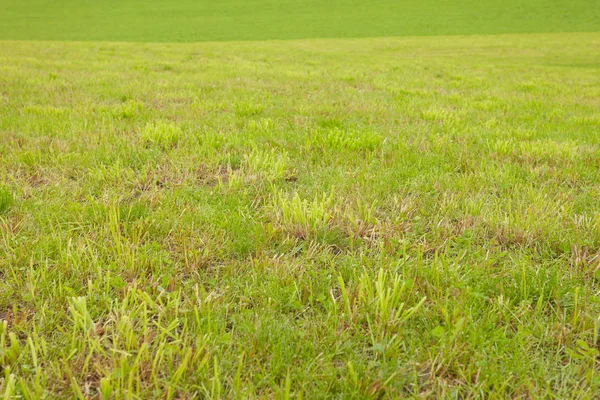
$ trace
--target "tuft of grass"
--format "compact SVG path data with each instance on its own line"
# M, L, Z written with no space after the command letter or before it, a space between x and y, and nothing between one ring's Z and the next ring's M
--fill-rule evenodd
M379 134L367 131L363 132L358 132L350 130L345 130L335 127L333 128L328 128L314 132L311 137L311 144L316 147L319 147L328 151L372 151L378 148L383 140Z
M240 117L249 117L256 116L260 115L263 111L264 107L262 104L254 102L249 100L250 101L239 102L235 103L235 110L236 114Z
M312 233L319 232L327 229L329 223L332 219L335 211L334 193L318 195L313 200L302 199L297 192L291 195L279 191L274 197L272 205L272 212L286 230L297 233L297 235L304 238L309 236Z
M288 164L289 162L287 150L278 150L274 149L266 150L255 148L249 153L244 155L244 167L248 169L250 173L261 174L268 180L284 179L288 174Z
M169 122L161 121L146 124L140 135L142 142L147 145L155 146L163 150L171 148L176 146L182 136L182 131L180 126Z
M14 202L14 198L11 191L8 189L0 186L0 214L7 212Z

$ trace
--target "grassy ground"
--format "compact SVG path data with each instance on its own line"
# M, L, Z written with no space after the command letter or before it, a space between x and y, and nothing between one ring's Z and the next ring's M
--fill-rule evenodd
M583 34L186 44L146 44L0 42L0 394L30 398L123 398L264 397L271 398L380 397L597 398L599 393L600 129L600 34Z
M600 31L600 8L597 0L329 0L176 0L51 0L0 0L0 39L41 40L91 40L114 41L165 42L219 40L254 40L353 37L373 37L421 35L480 34Z

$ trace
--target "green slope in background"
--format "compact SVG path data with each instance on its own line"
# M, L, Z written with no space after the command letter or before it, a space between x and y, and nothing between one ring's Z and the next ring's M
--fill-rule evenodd
M225 0L221 1L195 0L53 0L0 0L0 39L17 40L86 40L163 42L225 40L248 40L425 35L482 34L552 32L581 32L600 31L600 6L597 0L378 0L371 1L361 0Z

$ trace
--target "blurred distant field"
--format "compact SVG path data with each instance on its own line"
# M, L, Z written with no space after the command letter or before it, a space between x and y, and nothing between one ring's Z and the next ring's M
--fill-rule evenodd
M600 7L597 0L333 0L226 0L222 1L190 0L0 0L0 39L27 40L76 40L159 42L174 42L316 38L335 38L440 35L600 31Z
M0 397L13 398L185 399L190 398L599 398L600 320L600 34L594 33L316 40L175 44L0 41ZM197 17L197 31L188 22L172 25L184 8L166 25L146 25L160 14L157 1L142 8L127 0L109 11L102 3L42 2L29 30L2 13L1 37L51 39L184 40L264 37L274 27L250 20L256 9L240 5L241 25L234 30L233 17L215 25L218 6ZM427 22L439 30L420 29L425 17L396 26L380 11L363 25L315 25L312 32L300 22L285 30L287 37L330 33L339 36L485 30L484 20L451 19L437 28L442 10ZM581 25L536 25L536 30L592 29L594 11L585 12L585 2L570 2ZM291 3L265 5L259 14L270 23L293 9ZM487 31L535 29L506 16ZM567 3L549 2L559 8L540 7L541 14L561 10ZM95 7L99 9L91 24L80 18ZM25 15L18 2L9 3L12 15ZM343 10L347 18L358 18L360 11ZM101 24L116 14L112 30ZM58 17L41 19L48 9ZM488 9L499 13L499 2Z

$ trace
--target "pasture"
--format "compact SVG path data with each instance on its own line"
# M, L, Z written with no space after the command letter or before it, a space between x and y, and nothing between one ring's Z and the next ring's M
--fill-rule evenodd
M346 7L338 25L301 24L305 15L299 12L296 27L259 25L246 13L239 29L217 23L227 2L198 17L198 31L174 17L153 29L119 24L133 1L115 3L114 30L102 29L101 21L114 18L99 11L89 26L73 15L100 4L40 1L38 11L64 4L56 18L30 20L30 30L10 16L27 16L19 2L7 1L0 22L0 82L0 397L11 398L183 399L208 398L597 398L599 393L600 268L600 32L491 35L508 31L598 31L598 9L585 9L590 2L552 2L553 8L530 3L541 10L538 25L523 25L509 16L465 23L451 18L431 28L453 2L446 2L425 26L415 3L414 19L399 28L379 8L372 19L361 17L361 7ZM388 36L410 34L487 33L463 36L309 39L318 36ZM272 3L266 22L294 12L294 2ZM556 26L549 13L567 6L573 11ZM173 43L201 38L235 42ZM374 22L363 26L349 23L354 17ZM153 7L139 19L159 18ZM314 2L326 19L329 5ZM198 4L180 1L178 11ZM230 6L241 14L249 7Z

